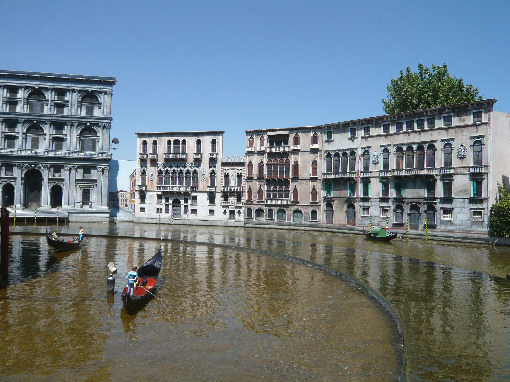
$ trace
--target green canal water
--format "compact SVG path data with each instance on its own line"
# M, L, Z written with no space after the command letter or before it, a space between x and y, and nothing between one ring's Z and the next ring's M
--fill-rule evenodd
M374 300L345 281L315 268L271 256L285 255L319 264L346 274L363 282L384 298L398 315L405 335L405 362L407 379L413 381L474 380L510 380L510 282L503 277L510 272L510 249L503 247L495 248L487 245L398 239L389 244L369 242L356 235L270 229L124 224L84 224L85 231L96 236L86 238L86 246L76 253L59 255L48 249L43 236L29 233L44 233L45 227L16 226L17 235L11 235L11 259L8 286L0 291L0 333L2 365L0 379L121 380L136 378L163 380L349 380L359 381L396 380L399 364L399 350L395 324ZM124 286L123 274L134 264L140 264L152 256L160 245L163 251L162 285L157 297L135 316L124 313L119 293L109 297L106 292L107 263L114 260L121 273L117 279L117 292ZM60 232L77 233L77 226L60 227Z

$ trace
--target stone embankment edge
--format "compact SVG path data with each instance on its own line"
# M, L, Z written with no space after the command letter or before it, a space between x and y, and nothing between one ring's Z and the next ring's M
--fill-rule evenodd
M139 239L163 242L177 242L189 245L201 245L238 250L255 254L261 254L267 256L310 267L331 275L345 282L354 289L364 293L377 304L378 304L383 312L395 325L395 337L396 349L398 360L398 368L396 380L401 381L406 381L405 340L403 326L397 314L387 301L373 289L361 281L341 272L317 263L308 260L272 252L253 249L244 247L234 246L226 244L205 242L187 240L136 236L103 234L88 234L85 236L94 237L103 237L101 238L114 237L120 239ZM36 232L10 232L16 235L29 235L46 236L46 233Z

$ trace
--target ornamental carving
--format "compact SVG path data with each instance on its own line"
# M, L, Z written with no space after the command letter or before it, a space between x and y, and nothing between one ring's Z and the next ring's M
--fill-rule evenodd
M373 155L372 153L372 164L378 164L379 162L379 153L378 155L377 151L374 151Z
M457 157L461 159L466 158L467 156L467 149L465 145L464 144L460 144L457 149Z

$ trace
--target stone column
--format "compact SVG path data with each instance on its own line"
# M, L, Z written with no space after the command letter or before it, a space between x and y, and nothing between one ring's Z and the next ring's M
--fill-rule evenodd
M46 125L46 139L45 150L49 150L51 149L50 134L51 125L52 124L48 123Z
M103 147L103 138L104 128L104 124L100 124L98 127L99 137L99 150L96 151L105 151Z
M22 196L23 190L22 183L23 169L21 164L17 164L16 167L16 177L15 198L15 203L16 205L21 207L22 203Z
M48 207L49 205L49 175L49 165L45 164L46 165L42 165L42 173L43 177L42 190L41 207Z
M103 207L107 207L108 205L108 195L109 175L109 168L110 167L106 166L103 168L102 185L102 202L101 206Z
M17 125L18 129L18 138L17 147L18 149L22 149L23 147L23 143L24 135L23 137L24 124L24 120L19 120Z
M72 125L73 124L69 123L66 126L66 134L67 136L66 145L65 149L71 151L72 149L72 142L71 133Z
M101 201L102 193L103 167L98 165L97 170L97 180L95 189L96 201L96 206L94 207L98 208L101 206L102 202Z
M64 177L63 198L63 207L65 207L69 206L69 200L71 191L70 186L70 166L65 166L64 169Z
M70 166L70 176L69 197L69 204L72 208L76 207L75 203L76 199L76 184L75 179L76 181L76 166Z

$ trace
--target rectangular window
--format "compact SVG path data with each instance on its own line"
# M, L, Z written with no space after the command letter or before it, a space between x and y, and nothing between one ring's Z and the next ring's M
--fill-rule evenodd
M389 211L390 211L389 207L381 207L380 212L380 216L383 217L389 217Z
M17 122L6 122L6 128L7 132L16 132L17 126Z
M473 183L473 197L480 198L482 197L482 180L474 180Z
M162 204L162 196L161 194L157 194L157 204Z
M268 209L267 212L267 219L269 220L273 220L274 218L274 213L273 209Z
M162 212L162 208L156 208L156 212L157 214L161 214Z
M89 189L83 189L82 192L82 203L88 203L90 202L90 198L91 190Z
M197 209L191 209L191 214L193 215L197 215Z
M5 176L13 176L13 165L5 165Z
M396 123L396 132L400 132L403 131L403 122L399 122L401 121L397 122Z
M146 200L146 194L144 193L140 193L139 197L140 199L140 204L145 204Z
M452 182L450 181L444 181L443 184L443 197L447 198L451 198L453 196L452 187Z
M66 94L65 90L57 90L55 91L56 99L59 100L64 100L65 98L65 94Z
M59 152L63 150L64 142L64 140L62 139L54 139L53 142L53 147L54 151L58 151Z
M83 178L86 179L90 179L91 177L91 168L83 168Z
M364 136L369 136L370 134L370 126L364 126L363 128L363 132Z
M452 220L453 218L453 209L445 208L441 210L441 219L444 220Z
M428 118L427 119L427 127L430 129L435 128L435 119L434 117L430 117Z
M381 185L381 197L389 197L389 183L387 182L382 182Z
M361 216L370 216L370 207L361 207Z
M483 210L473 210L472 213L472 221L482 221L484 220L483 215L484 215Z
M210 216L214 216L215 212L214 209L209 209L209 214Z
M63 167L61 166L54 166L53 169L53 176L56 177L60 177L62 173Z
M165 204L165 213L167 213L167 215L170 211L170 206L169 204Z
M426 188L426 196L429 198L434 198L435 196L435 182L428 182Z
M11 88L8 88L7 96L10 97L17 97L18 89L14 87L9 87Z
M39 137L36 137L32 136L30 142L30 146L31 150L35 150L39 149Z
M414 130L414 122L413 120L409 120L407 121L406 122L406 131L409 131Z
M16 112L17 108L17 106L18 102L14 101L10 101L12 102L8 102L8 112Z
M355 196L356 194L356 182L349 182L348 189L348 196Z
M55 104L55 113L58 114L64 114L65 106L64 104Z
M209 204L210 205L215 205L215 194L209 194L208 198Z
M362 185L362 196L365 197L369 197L369 182L363 182Z
M444 115L443 118L443 126L446 127L452 126L452 115Z
M384 123L382 126L382 130L384 134L386 134L390 133L390 123Z
M473 123L480 123L482 122L483 112L481 111L474 111L473 114Z
M351 127L350 130L350 137L352 138L356 138L356 127Z
M94 114L95 105L91 104L87 104L85 108L85 115L88 116L93 116Z
M425 120L423 119L418 119L416 122L417 129L421 129L420 130L424 129L425 125Z
M54 127L54 134L64 134L64 125L62 124L55 124Z
M326 135L326 140L328 141L332 141L333 139L333 135L331 134L333 134L332 130L327 130Z
M395 182L394 187L395 185L395 196L398 197L403 197L404 188L402 183L400 182Z
M6 136L5 139L6 148L11 149L15 149L16 147L16 137L10 136Z

